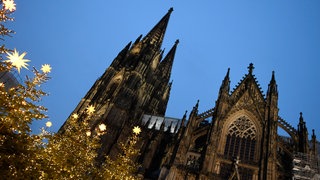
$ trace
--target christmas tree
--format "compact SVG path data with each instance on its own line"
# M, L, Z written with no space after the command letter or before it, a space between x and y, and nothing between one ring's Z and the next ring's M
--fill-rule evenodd
M90 125L90 121L92 114L89 107L87 112L88 116L83 121L78 121L78 115L74 114L70 117L69 124L65 128L63 133L57 133L49 136L48 139L49 141L42 153L42 159L46 160L45 166L43 166L43 172L41 176L45 179L87 179L87 177L95 177L99 169L95 163L97 155L97 151L100 146L100 135L104 135L106 128L105 124L100 124L97 129L91 131Z
M5 83L1 82L0 85L0 157L0 177L10 177L14 178L23 177L35 177L39 176L38 169L40 165L37 155L42 149L37 145L41 144L41 139L36 135L31 135L30 123L34 120L39 120L47 117L45 114L46 108L37 104L46 93L38 87L49 79L48 74L51 68L49 65L42 65L41 72L34 68L33 69L34 77L31 78L27 77L24 85L18 85L9 89L7 88ZM0 71L10 73L17 71L20 73L21 68L27 68L29 60L24 58L26 54L25 52L21 54L16 50L9 50L3 44L0 49L1 56ZM15 3L11 0L3 0L1 3L2 8L0 11L0 33L3 38L12 34L14 32L4 26L4 22L14 20L10 16L13 11L15 11Z
M94 118L95 107L91 105L86 108L85 117L79 120L77 114L73 114L64 129L63 133L51 133L48 129L52 126L52 121L47 121L46 126L42 130L40 134L32 134L30 126L33 121L42 120L47 118L46 113L47 109L39 104L44 96L48 95L39 87L50 79L48 75L51 71L51 66L48 64L43 64L39 72L36 68L32 68L33 77L26 77L25 81L12 87L8 87L8 84L0 81L0 177L6 179L90 179L94 178L99 179L136 179L135 174L138 166L133 161L138 154L138 150L134 147L137 142L140 131L139 127L134 128L133 135L127 144L120 144L123 151L114 161L108 158L102 167L97 166L96 161L98 149L100 148L100 138L106 131L106 126L103 124L98 125L96 129L92 129L91 119ZM20 54L16 49L12 50L6 48L4 44L0 48L0 72L11 73L16 72L20 73L22 68L28 69L28 64L31 60L25 59L26 51ZM13 19L10 15L16 9L14 0L2 0L0 3L2 9L0 9L0 28L1 40L13 33L13 31L6 28L4 23Z
M137 157L139 153L139 149L138 151L135 146L139 139L139 135L141 131L142 130L138 127L134 127L133 132L133 136L129 138L129 142L127 144L123 143L120 143L120 148L121 146L122 153L118 154L118 155L115 160L112 160L108 157L102 169L103 177L108 177L108 179L119 180L127 180L140 179L135 175L138 169L138 164L134 161L136 157Z

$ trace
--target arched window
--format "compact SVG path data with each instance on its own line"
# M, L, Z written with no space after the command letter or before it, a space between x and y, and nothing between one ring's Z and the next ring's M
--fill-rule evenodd
M231 123L228 129L226 136L226 142L224 152L224 156L229 159L234 159L232 158L238 157L244 162L249 162L254 160L255 147L256 143L256 128L254 124L245 116L242 116Z

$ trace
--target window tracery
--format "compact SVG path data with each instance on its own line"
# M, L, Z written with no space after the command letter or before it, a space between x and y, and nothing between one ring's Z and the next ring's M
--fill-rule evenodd
M226 135L226 142L224 152L224 154L227 159L231 159L235 157L239 157L240 158L242 162L252 162L254 159L255 148L256 142L256 133L257 131L255 126L252 121L249 120L246 116L242 116L234 121L230 124Z
M228 131L228 135L235 135L236 137L245 138L249 138L253 140L255 139L256 133L256 128L254 124L248 118L244 116L242 116L230 124Z

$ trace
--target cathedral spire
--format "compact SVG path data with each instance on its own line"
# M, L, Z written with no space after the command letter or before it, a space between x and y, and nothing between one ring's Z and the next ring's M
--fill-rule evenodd
M311 150L313 155L317 155L318 153L317 145L317 141L315 133L315 131L316 130L312 129L312 137L311 135L312 140L311 138L312 146Z
M155 45L155 47L160 48L165 34L166 30L170 17L171 14L173 10L172 6L168 11L166 15L159 21L147 35L143 38L143 42L148 42Z
M175 43L168 53L160 63L159 68L159 72L161 73L161 77L167 81L165 82L168 82L170 78L175 54L177 46L179 42L178 38L175 42Z
M125 58L132 43L131 40L119 53L115 59L113 61L111 65L112 67L116 67L120 65L121 64L123 65L124 62L123 61Z
M300 112L299 122L298 126L298 130L299 144L298 151L304 153L308 153L309 147L308 137L308 133L306 125L306 121L305 123L304 119L302 115L302 112Z
M275 77L275 73L276 72L272 71L272 76L270 82L268 86L267 96L270 96L271 94L274 95L278 95L277 85L276 82Z
M230 77L229 79L230 68L228 68L227 73L223 81L222 82L219 92L219 97L224 96L222 95L227 95L229 94L230 86Z
M304 120L303 119L302 112L300 112L299 123L299 124L303 124Z
M199 115L198 114L199 101L198 99L196 104L193 108L190 114L190 117L193 116Z

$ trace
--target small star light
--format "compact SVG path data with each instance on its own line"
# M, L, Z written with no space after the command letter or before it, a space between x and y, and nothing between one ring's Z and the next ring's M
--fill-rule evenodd
M133 128L133 133L137 135L140 134L141 130L140 127L137 126Z
M88 114L91 114L95 112L95 107L91 105L86 108L88 109L86 109Z
M21 104L25 106L27 104L26 101L22 101Z
M72 118L77 119L79 118L77 117L79 117L77 113L73 113L75 114L72 114Z
M105 131L106 129L106 125L104 124L100 124L99 127L100 132L101 131Z
M3 88L5 87L5 84L1 82L0 83L0 87Z
M20 55L19 54L16 50L15 48L14 51L11 55L9 52L5 52L8 54L7 58L9 59L4 61L7 62L11 62L13 66L15 66L17 69L20 74L20 69L23 67L27 69L28 64L25 62L29 62L31 60L23 59L26 54L26 52L25 52Z
M91 131L87 131L86 134L87 136L91 136Z
M46 123L46 127L51 127L52 125L53 124L49 121L47 122Z
M16 10L16 3L15 5L14 0L3 0L4 8L6 10L12 11L11 12Z
M49 64L45 64L43 65L42 65L41 69L43 72L44 73L50 73L51 71L51 66Z

